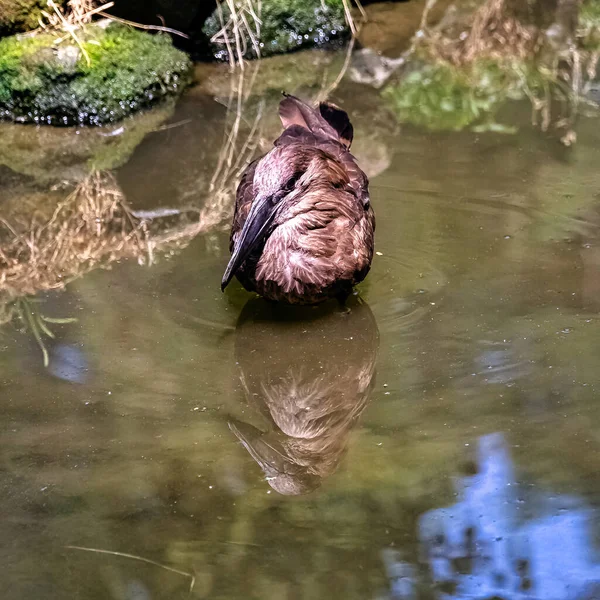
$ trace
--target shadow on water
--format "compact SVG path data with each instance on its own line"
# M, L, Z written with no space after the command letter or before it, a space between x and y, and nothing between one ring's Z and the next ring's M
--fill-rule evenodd
M264 472L269 485L283 495L306 494L318 488L323 480L336 470L345 452L350 434L367 404L374 381L379 337L376 321L367 304L353 297L345 309L328 305L316 307L282 307L260 300L251 300L245 305L238 322L235 338L235 357L247 403L268 422L268 429L264 431L248 423L229 421L230 428Z

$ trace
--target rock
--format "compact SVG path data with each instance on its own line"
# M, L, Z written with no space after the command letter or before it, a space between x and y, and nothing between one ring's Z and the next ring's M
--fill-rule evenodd
M325 87L335 80L343 67L344 57L341 53L325 52L317 50L298 51L292 55L278 55L265 58L255 64L257 69L247 69L248 73L244 75L242 83L245 94L260 97L267 95L276 96L278 100L282 91L296 95L316 95L320 89ZM212 63L198 63L195 67L195 80L199 83L187 93L194 96L206 95L227 99L232 92L232 84L237 87L239 79L233 79L227 65Z
M157 103L166 97L178 95L190 80L191 64L187 55L173 47L169 37L163 34L153 35L116 24L106 27L91 25L77 35L83 40L84 53L67 41L57 48L55 36L46 33L25 37L15 36L0 40L0 119L58 125L98 125L115 122L134 112Z
M58 47L56 54L56 61L64 68L65 72L70 74L74 73L77 64L81 56L81 52L78 46L72 45L66 45Z
M303 48L318 47L328 47L340 44L349 37L349 32L346 24L342 0L263 0L258 39L261 56L285 53ZM203 29L208 38L215 36L221 29L221 22L216 10L207 20ZM212 45L214 55L217 59L227 61L229 57L227 46L224 42L215 41ZM251 38L247 36L244 43L247 48L246 56L256 57ZM226 23L230 17L228 9L223 6L223 18ZM254 27L251 15L247 15L250 25Z
M353 53L349 69L349 75L352 81L372 86L379 89L395 71L405 63L403 56L396 59L389 58L379 54L370 48L364 48Z

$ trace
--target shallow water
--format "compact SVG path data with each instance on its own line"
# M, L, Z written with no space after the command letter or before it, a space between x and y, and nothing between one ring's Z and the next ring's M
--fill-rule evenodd
M218 284L228 256L227 227L239 153L266 148L277 131L276 87L257 80L226 106L240 82L202 72L203 83L187 93L170 116L162 117L114 173L115 184L135 212L186 207L200 210L201 227L181 235L182 243L112 262L109 270L91 268L61 291L40 293L25 309L38 315L77 318L76 323L47 323L55 338L41 335L50 357L47 369L33 331L14 320L0 329L1 564L0 597L7 600L44 599L256 598L262 599L596 598L600 568L596 542L600 493L600 416L596 391L600 381L600 217L600 132L594 119L580 120L577 145L569 149L527 126L527 108L514 107L524 125L518 135L434 134L392 125L376 91L344 81L332 98L349 111L356 128L356 154L371 176L371 199L377 215L377 252L372 272L348 307L282 311L251 298L236 283L222 295ZM11 167L8 156L1 171L3 218L15 207L51 207L85 176L85 167L67 170L76 160L63 158L40 174L23 159ZM291 89L312 97L338 57L316 57L314 73ZM234 127L239 133L232 151L223 145ZM35 146L39 132L29 128L20 134Z

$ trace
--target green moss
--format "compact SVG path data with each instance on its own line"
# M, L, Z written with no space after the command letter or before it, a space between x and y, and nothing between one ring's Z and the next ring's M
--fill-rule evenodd
M345 20L342 0L263 0L262 5L260 35L261 55L266 56L288 52L303 48L329 46L341 42L348 37L348 30ZM222 28L216 10L205 24L203 31L210 38ZM213 44L214 56L221 60L228 60L228 50L221 44ZM225 22L229 19L229 11L224 5L223 11ZM251 39L246 39L250 54L253 54Z
M91 60L89 65L76 46L55 47L53 35L40 35L26 38L12 37L0 41L0 118L29 122L43 122L51 124L87 124L96 125L116 121L140 109L154 104L162 98L178 94L189 80L190 62L186 55L173 47L168 36L162 35L151 35L118 25L111 25L105 30L98 27L89 27L84 36L84 46Z
M39 26L39 20L42 15L41 11L46 8L46 0L0 0L0 36L32 30ZM59 0L57 3L62 4Z
M384 97L401 122L407 122L433 130L461 130L469 127L478 131L491 130L510 133L513 129L494 121L498 110L508 99L521 99L526 92L531 93L543 85L542 74L522 63L512 61L503 65L486 59L461 68L445 62L426 62L407 74L398 84L387 87L383 92Z

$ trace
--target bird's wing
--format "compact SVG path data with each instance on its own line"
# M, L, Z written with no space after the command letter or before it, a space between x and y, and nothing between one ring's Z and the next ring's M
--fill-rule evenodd
M230 241L230 252L234 247L235 239L240 231L241 231L246 220L254 198L253 187L253 183L254 175L257 164L260 159L257 159L248 165L242 176L236 192L236 196L234 213Z
M274 146L285 146L291 144L298 144L315 147L321 149L343 166L347 173L350 181L350 190L361 202L366 209L369 205L370 201L368 185L369 187L369 182L367 176L358 166L354 157L343 144L333 139L326 138L318 135L302 126L295 124L288 127L284 131L274 143Z
M368 208L370 204L369 187L369 182L365 173L361 170L352 154L341 144L330 141L323 141L317 146L329 154L341 164L347 172L350 182L351 191L360 201L365 208Z

